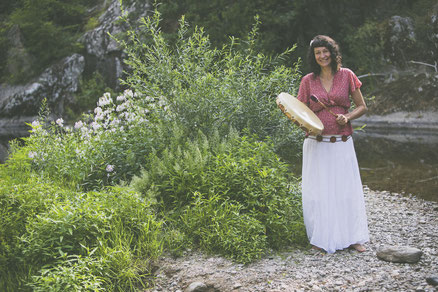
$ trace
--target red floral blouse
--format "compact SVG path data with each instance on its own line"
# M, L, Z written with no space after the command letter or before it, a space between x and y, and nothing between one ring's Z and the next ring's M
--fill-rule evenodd
M353 131L351 123L341 126L336 122L336 118L319 104L311 100L309 96L314 95L323 103L330 108L331 111L337 114L346 114L350 108L351 104L349 96L357 89L361 87L362 83L350 69L342 68L337 72L335 73L332 86L329 92L324 88L320 79L319 76L316 76L312 73L308 74L302 78L297 98L308 106L319 118L324 125L324 129L321 135L351 135Z

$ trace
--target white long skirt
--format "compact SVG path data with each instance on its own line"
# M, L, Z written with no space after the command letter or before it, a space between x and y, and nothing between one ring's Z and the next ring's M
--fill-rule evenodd
M325 142L319 142L313 139L308 138L304 140L303 149L302 192L303 212L307 235L311 244L321 248L329 253L333 253L337 250L343 249L357 243L362 244L369 241L369 236L363 191L354 145L352 137L345 142L340 141L335 143Z

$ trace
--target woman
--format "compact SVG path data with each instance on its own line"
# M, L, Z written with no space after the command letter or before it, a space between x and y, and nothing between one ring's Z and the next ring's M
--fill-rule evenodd
M311 110L318 116L324 125L322 135L306 137L303 146L302 191L304 220L308 237L314 248L322 249L329 253L349 247L355 248L359 252L365 251L363 244L369 240L369 236L362 185L357 160L351 135L353 130L350 121L359 117L366 112L367 108L360 90L362 84L354 73L346 68L341 68L341 57L337 43L328 36L318 35L311 41L309 49L309 61L313 72L303 77L299 88L298 99L308 105ZM351 104L349 96L356 105L354 110L349 112Z

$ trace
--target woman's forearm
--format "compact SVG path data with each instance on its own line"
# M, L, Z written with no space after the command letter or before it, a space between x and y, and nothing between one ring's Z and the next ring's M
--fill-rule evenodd
M368 110L367 106L365 104L357 106L353 111L352 111L344 115L348 118L349 122L350 121L358 118L367 112Z

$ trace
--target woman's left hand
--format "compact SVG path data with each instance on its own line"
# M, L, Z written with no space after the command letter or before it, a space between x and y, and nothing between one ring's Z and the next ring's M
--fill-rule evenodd
M337 119L336 117L336 122L340 125L344 125L348 123L349 120L348 119L345 115L341 114L338 114Z

